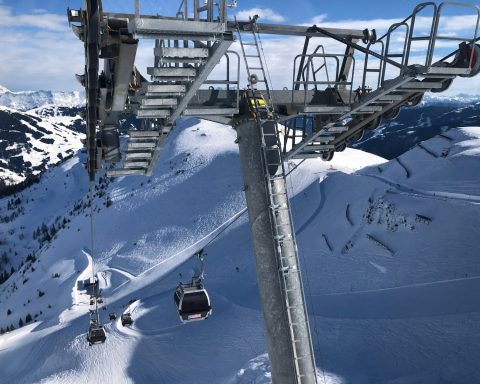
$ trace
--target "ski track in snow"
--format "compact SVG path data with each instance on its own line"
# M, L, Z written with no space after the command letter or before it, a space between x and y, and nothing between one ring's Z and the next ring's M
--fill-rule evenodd
M429 283L413 284L403 286L365 291L357 291L352 293L313 295L316 316L333 317L348 319L354 318L365 319L375 318L380 319L387 319L436 316L467 313L480 311L480 303L476 297L471 295L470 292L478 292L480 288L480 277L474 277L433 282Z
M431 197L435 198L442 197L446 199L461 201L465 201L475 203L480 203L480 196L457 193L448 192L440 191L431 191L419 189L404 183L398 183L387 178L378 175L368 174L362 175L356 175L360 177L365 176L373 178L383 182L391 186L400 191L413 195L424 197Z

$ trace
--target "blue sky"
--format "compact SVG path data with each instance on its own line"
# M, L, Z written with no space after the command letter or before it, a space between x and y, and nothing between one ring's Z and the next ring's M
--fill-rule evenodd
M275 0L238 0L238 10L242 10L254 8L269 8L286 18L289 23L301 23L307 21L315 15L327 13L333 20L348 19L354 17L359 17L365 19L373 18L373 14L379 15L383 18L397 18L408 15L415 6L422 1L409 0L393 1L369 0L365 1L345 0L334 1L310 0L281 1ZM66 7L78 8L83 6L83 0L45 0L41 1L35 0L3 0L3 4L13 8L14 13L30 13L34 10L39 8L51 13L64 15ZM139 0L142 11L154 13L163 8L165 12L178 7L180 0ZM103 0L104 8L110 10L118 12L132 12L134 0Z
M0 45L2 52L0 56L0 84L14 91L43 89L60 90L80 89L74 78L74 73L83 73L83 48L81 42L70 32L66 18L66 7L79 8L83 6L83 0L0 0ZM327 1L315 0L267 1L238 0L238 7L230 12L243 18L256 13L260 15L260 22L297 24L352 28L377 28L380 33L389 25L409 15L418 2L413 0L389 1L370 0L364 1L353 0ZM301 39L264 36L265 51L272 55L269 65L273 75L274 87L279 88L289 84L292 70L285 70L285 62L293 62L294 54L300 53L302 43ZM140 0L141 13L173 16L180 2L179 0ZM448 93L480 93L480 77L474 79L455 81L455 86ZM134 0L105 0L103 4L104 11L117 12L133 12ZM150 45L146 44L141 46L138 55L138 65L141 70L153 61ZM460 17L451 19L446 32L464 33L470 37L471 31L462 31L464 20ZM320 42L328 46L329 51L341 52L345 49L336 43L328 42ZM453 50L450 46L445 49Z

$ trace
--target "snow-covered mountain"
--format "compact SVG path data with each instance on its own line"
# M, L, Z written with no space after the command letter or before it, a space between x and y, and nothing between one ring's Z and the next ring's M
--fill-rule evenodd
M19 189L35 180L37 176L51 166L57 164L66 158L71 156L82 147L80 140L84 131L84 124L80 115L85 103L83 94L78 92L27 91L21 92L13 92L0 85L0 195L10 190L12 185ZM5 190L6 185L11 187Z
M27 91L13 92L0 85L0 106L4 106L19 111L26 111L47 105L53 105L65 107L79 107L85 104L85 97L83 92L78 91L64 92L46 91L42 90L38 91Z
M392 159L402 154L421 142L448 130L461 126L480 126L480 97L462 95L451 97L432 94L426 94L421 104L414 108L403 108L398 118L394 120L384 120L377 131L364 133L363 141L352 143L352 147L364 150L378 155L388 159Z
M64 159L72 156L83 146L80 140L85 135L80 131L84 130L84 124L79 114L80 109L52 106L44 106L27 112L20 112L4 107L0 107L0 195L4 186L10 186L28 182L53 165L60 163Z
M3 270L8 269L8 280L0 286L0 328L10 331L0 336L0 383L222 383L270 383L270 379L250 236L244 209L243 187L234 130L222 125L188 118L171 132L152 178L132 177L111 181L103 177L96 184L93 223L95 235L91 244L87 178L81 152L60 166L48 170L35 185L14 196L0 200L3 234L0 242ZM331 163L308 159L291 173L288 180L320 383L387 383L391 384L476 383L480 380L479 288L480 264L476 245L479 237L480 214L480 127L451 130L423 143L391 162L351 148L337 154ZM203 246L206 251L206 284L213 306L213 315L206 321L181 325L171 296L178 281L188 281L199 265L191 256ZM89 297L81 282L92 275L92 259L81 249L93 246L93 261L105 299L101 319L106 325L107 343L89 348L84 336L88 325ZM132 311L134 326L123 328L119 321L108 321L108 312Z

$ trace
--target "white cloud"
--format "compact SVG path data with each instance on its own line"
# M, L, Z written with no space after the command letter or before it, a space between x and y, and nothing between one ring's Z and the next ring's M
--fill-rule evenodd
M13 14L10 7L0 4L0 27L19 27L28 28L30 27L58 31L64 30L67 23L66 16L44 12L39 12L39 9L35 10L30 14Z
M2 51L0 58L0 84L12 90L36 90L40 89L59 90L78 90L82 88L74 78L74 73L82 73L84 69L84 58L83 45L70 30L65 16L36 11L16 16L0 1L0 44ZM305 39L301 37L261 35L263 46L268 59L267 63L272 79L274 89L292 88L294 57L300 53ZM323 27L357 29L376 28L379 35L387 30L389 26L399 20L375 18L362 20L349 20L329 21L327 14L320 14L309 20L305 25L316 24ZM449 17L440 24L441 29L468 37L474 22L471 17ZM259 14L261 22L272 21L285 21L284 17L267 8L254 8L238 12L237 18L247 20L249 16ZM136 64L145 76L145 67L153 65L153 52L152 41L141 41L137 55ZM455 80L449 93L466 92L464 93L480 92L480 81L476 78L468 80ZM313 38L310 43L310 53L319 43L324 46L327 53L344 53L344 45L327 38ZM442 52L450 52L456 49L456 42L448 41L438 41L435 56L443 57ZM426 34L430 26L430 19L422 16L417 19L416 35ZM414 44L411 62L421 62L424 49L422 43ZM241 59L241 88L245 87L247 82L244 67L243 57ZM356 66L358 72L364 60L359 55ZM215 71L219 79L225 76L219 67ZM238 42L232 45L232 50L240 51ZM402 42L395 40L396 46ZM361 79L360 75L356 73L356 78Z
M0 58L0 83L13 91L26 90L78 90L82 87L75 81L74 74L84 72L84 59L83 44L74 36L69 27L66 16L35 11L18 15L13 15L10 9L0 3L0 44L2 51Z
M76 82L74 74L84 72L84 56L83 45L67 28L63 33L51 32L2 34L0 41L0 46L7 46L0 56L0 83L13 90L78 90L82 87Z
M337 28L362 30L366 28L371 29L376 29L379 35L387 32L390 26L400 21L399 19L385 19L379 18L358 20L360 19L349 19L333 21L327 21L325 13L314 17L303 25L310 26L314 24L320 27L327 28ZM476 15L466 15L462 16L444 16L440 18L439 29L440 34L445 35L455 33L464 32L462 37L468 37L472 38L475 29L477 17ZM425 34L430 31L432 21L432 17L418 16L415 23L415 35ZM403 27L401 30L405 30Z
M247 20L255 15L259 15L259 20L260 22L264 21L268 21L281 22L285 21L285 18L281 15L269 8L251 8L251 9L240 11L236 14L237 19L242 21Z

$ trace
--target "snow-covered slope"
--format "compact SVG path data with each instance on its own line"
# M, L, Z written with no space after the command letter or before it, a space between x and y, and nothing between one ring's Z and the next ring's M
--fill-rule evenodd
M16 326L29 314L38 321L0 336L0 383L81 383L101 381L107 383L268 383L270 375L265 347L251 241L245 215L242 182L234 130L218 124L188 119L171 133L154 175L149 179L136 177L109 182L104 178L98 183L95 200L93 256L105 299L102 321L106 323L107 343L89 348L84 336L88 325L89 298L80 283L91 275L92 262L81 248L91 246L87 199L87 178L79 157L46 172L40 183L11 198L0 201L2 215L17 213L4 225L5 233L13 232L0 243L0 251L17 250L8 255L15 268L30 254L30 259L0 287L0 327ZM479 233L480 182L479 177L480 129L470 128L447 132L444 136L427 141L396 160L388 161L353 149L337 154L331 163L309 159L292 172L288 180L319 375L319 383L477 383L479 379L480 336L478 332L480 272L476 243ZM184 325L180 324L171 296L178 281L188 281L199 265L190 255L204 246L206 251L206 281L214 311L207 321ZM135 322L131 328L122 327L118 321L108 322L108 312L122 313L129 305ZM49 245L47 236L55 237Z
M410 149L420 142L429 139L446 131L463 125L474 126L480 126L480 97L462 96L450 97L426 93L421 104L414 108L403 108L398 118L394 120L384 120L377 130L365 133L362 141L353 143L353 147L390 159L397 157Z
M29 177L37 175L49 167L60 162L65 158L71 156L82 147L80 140L83 136L79 131L83 126L82 119L75 110L56 107L43 107L27 112L20 112L0 106L0 183L4 185L17 184L24 181Z
M0 106L3 106L20 111L26 111L46 105L54 105L66 107L78 107L85 104L85 98L83 92L75 91L68 92L40 91L29 91L13 92L0 85Z

